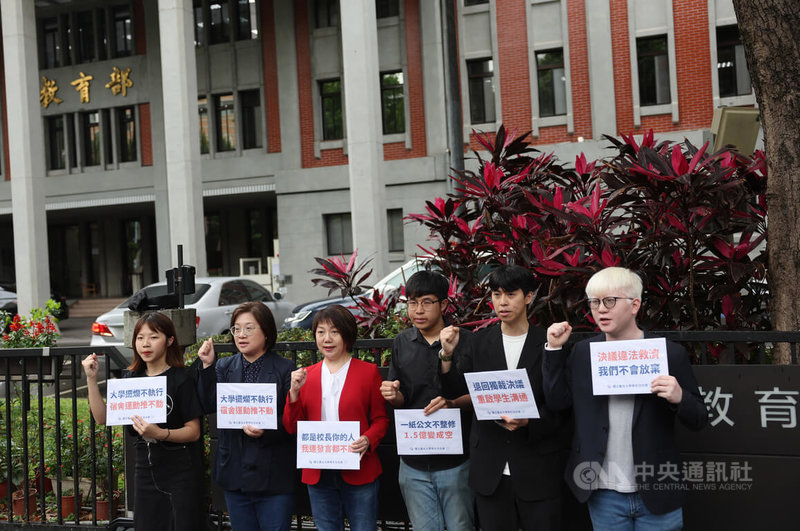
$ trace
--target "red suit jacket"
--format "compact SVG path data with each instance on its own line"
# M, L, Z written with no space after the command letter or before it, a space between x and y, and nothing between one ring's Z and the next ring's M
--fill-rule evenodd
M389 421L384 400L379 390L382 380L376 365L353 358L350 364L343 388L341 392L339 406L339 421L358 421L360 425L360 433L369 439L369 449L362 457L359 470L341 470L343 481L353 485L363 485L373 481L383 472L376 450L388 428ZM299 398L294 402L287 400L283 416L283 423L287 433L297 433L297 422L301 420L320 421L322 404L321 371L322 361L307 368L307 379L299 393ZM317 469L302 469L302 483L314 485L319 482L321 470Z

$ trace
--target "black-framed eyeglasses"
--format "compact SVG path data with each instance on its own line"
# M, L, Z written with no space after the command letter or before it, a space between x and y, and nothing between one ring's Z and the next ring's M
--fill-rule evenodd
M251 336L259 327L255 326L248 326L243 328L236 326L230 328L230 332L235 338L241 335L245 337Z
M421 307L426 311L430 310L433 306L441 301L441 299L424 299L420 301L414 300L408 300L407 305L409 310L413 311L420 307Z
M617 300L621 299L626 300L635 300L631 297L605 297L601 299L597 298L588 298L587 302L589 306L592 310L599 308L601 301L603 305L606 309L612 309L616 304Z

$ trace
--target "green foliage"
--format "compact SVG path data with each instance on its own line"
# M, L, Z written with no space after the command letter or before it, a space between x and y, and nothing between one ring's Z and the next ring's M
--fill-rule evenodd
M60 335L56 326L58 319L53 316L60 308L60 303L50 299L44 308L35 308L27 318L18 314L12 317L8 312L0 311L0 321L4 330L8 328L8 332L3 334L0 347L9 348L56 347L57 340Z

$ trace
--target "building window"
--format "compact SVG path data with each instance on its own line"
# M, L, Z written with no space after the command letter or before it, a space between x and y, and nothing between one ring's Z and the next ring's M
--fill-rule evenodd
M117 119L119 131L119 162L133 162L137 160L136 128L134 107L124 107L117 109Z
M237 39L241 40L258 39L256 0L238 0L237 5Z
M489 0L464 0L464 6L467 7L476 5L487 4L489 3Z
M261 148L262 144L262 124L260 91L256 89L239 92L239 96L242 115L241 117L242 127L242 145L243 149Z
M205 44L204 32L205 24L204 19L203 0L193 0L195 39L195 46L199 47Z
M100 126L99 118L100 114L97 110L91 112L81 113L81 120L83 143L83 153L84 155L83 166L93 166L101 164L101 149Z
M338 78L331 80L324 80L319 82L322 116L323 140L335 140L343 138L342 102L341 95L341 82Z
M737 25L718 27L716 31L718 61L717 65L719 85L719 93L721 97L731 97L751 94L751 81L747 67L744 49Z
M396 134L405 132L405 114L403 80L403 73L399 71L397 72L381 73L381 100L382 114L383 134Z
M229 42L230 38L230 19L229 4L228 0L216 0L209 3L210 17L210 44L216 44Z
M61 49L59 39L58 17L50 17L42 20L42 33L43 45L42 60L44 68L52 68L60 66L60 55Z
M403 213L402 209L389 209L387 212L388 246L388 252L404 252Z
M132 20L129 8L126 6L114 7L112 13L113 27L113 48L115 57L123 57L132 55L133 50Z
M223 94L215 97L217 151L221 152L226 151L232 151L236 149L236 128L234 98L232 94Z
M63 170L66 166L66 158L64 120L64 116L47 117L48 153L48 170Z
M199 97L198 100L199 124L200 146L201 154L208 154L210 151L209 126L208 103L206 97Z
M668 47L666 35L653 37L639 38L635 41L637 45L637 59L640 101L641 106L657 105L669 103L671 99L670 88L670 78L668 56Z
M314 0L315 27L317 28L334 27L339 25L339 9L338 0Z
M105 150L105 160L107 164L115 160L114 155L114 148L112 136L110 132L111 122L111 111L108 109L101 109L101 126L103 133L101 137L102 144Z
M471 123L476 124L487 123L491 123L495 121L495 102L493 82L493 63L492 59L479 59L467 61L467 66Z
M566 114L566 82L562 49L551 50L536 52L538 93L539 99L539 116L546 117Z
M327 243L327 255L338 255L351 254L353 251L351 213L342 213L340 214L332 214L324 215L324 219Z
M95 51L95 37L93 19L93 15L91 11L84 11L76 14L76 35L75 35L77 51L77 62L82 63L91 62L96 58Z
M383 18L394 17L399 16L399 0L376 0L376 14L378 19Z

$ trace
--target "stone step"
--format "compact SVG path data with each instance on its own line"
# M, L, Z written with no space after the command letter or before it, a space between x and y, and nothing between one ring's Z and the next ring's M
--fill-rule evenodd
M96 317L114 308L127 299L125 298L91 298L87 299L81 299L70 305L70 318Z

